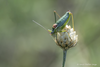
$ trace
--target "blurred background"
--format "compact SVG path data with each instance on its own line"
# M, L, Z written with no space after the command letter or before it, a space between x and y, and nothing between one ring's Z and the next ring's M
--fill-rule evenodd
M65 14L67 10L70 10L73 14L74 15L75 29L79 37L79 41L77 45L74 47L68 50L65 67L100 67L100 23L100 0L0 0L0 67L61 67L62 63L63 54L63 50L58 46L56 44L53 40L49 33L39 26L32 21L33 20L37 21L39 23L45 27L47 29L51 29L52 25L55 23L53 10L54 11L55 9L60 16L61 16ZM71 24L71 20L69 24L70 26ZM59 19L59 17L56 18Z

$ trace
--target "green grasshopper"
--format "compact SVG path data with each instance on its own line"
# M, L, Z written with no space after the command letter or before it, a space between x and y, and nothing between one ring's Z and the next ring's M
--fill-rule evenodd
M56 23L56 14L60 17L56 11L54 11L55 20L55 24L53 24L52 29L53 30L48 30L51 34L52 35L58 32L65 32L65 31L61 29L65 29L64 28L68 23L70 19L71 15L72 16L73 28L74 30L74 23L73 18L73 14L68 10Z
M52 29L53 30L48 30L52 36L55 36L56 34L56 40L57 38L57 32L66 32L66 30L63 30L68 23L71 17L72 17L72 21L73 27L74 30L74 25L73 14L68 10L61 18L55 10L54 12L55 20L55 24L53 24ZM63 52L63 62L62 67L64 67L66 58L67 50L64 49ZM46 30L46 28L45 28L41 25L35 21L33 19L33 23L34 22ZM56 13L60 18L57 22L56 20Z

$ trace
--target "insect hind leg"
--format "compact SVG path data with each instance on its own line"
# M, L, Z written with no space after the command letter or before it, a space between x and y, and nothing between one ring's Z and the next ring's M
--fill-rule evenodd
M61 18L59 14L54 10L54 12L55 22L56 24L56 13L58 17Z

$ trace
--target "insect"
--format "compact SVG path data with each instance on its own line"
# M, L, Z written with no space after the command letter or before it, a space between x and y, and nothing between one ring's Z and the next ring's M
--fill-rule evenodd
M73 14L68 10L61 18L55 10L54 12L55 20L55 24L53 24L52 29L53 30L48 30L51 34L52 35L58 32L65 32L67 30L63 30L61 29L65 29L64 28L68 23L70 19L71 16L72 18L73 30L74 28L74 23L73 18ZM57 22L56 20L56 13L60 18Z
M73 31L74 29L74 25L73 14L68 10L61 18L59 15L55 10L54 12L55 20L55 24L53 24L52 29L52 30L47 29L49 30L47 31L49 31L52 36L56 37L56 41L57 39L57 32L66 32L66 30L64 30L65 27L68 23L71 17L72 17L72 21ZM65 63L66 56L67 50L63 50L63 60L62 67L64 67ZM47 30L46 28L45 28L40 24L33 20L33 22L34 22L46 30ZM58 15L60 19L57 21L56 20L56 13Z

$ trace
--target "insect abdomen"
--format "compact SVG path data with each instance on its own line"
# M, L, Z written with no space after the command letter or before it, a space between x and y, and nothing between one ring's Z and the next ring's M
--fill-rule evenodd
M57 23L57 27L59 28L60 26L61 28L65 27L69 20L69 13L67 11L66 14L61 17L56 23Z

